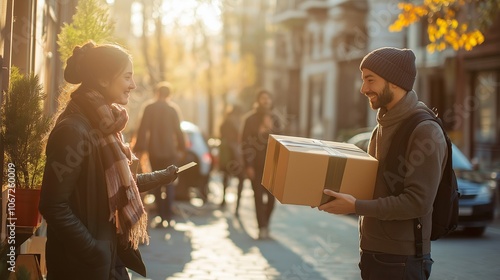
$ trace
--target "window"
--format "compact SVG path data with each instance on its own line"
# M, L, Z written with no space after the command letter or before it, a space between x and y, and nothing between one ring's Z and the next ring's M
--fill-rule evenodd
M498 111L498 73L494 71L482 71L477 73L475 80L474 97L471 104L467 105L477 109L475 115L475 131L474 135L476 143L489 144L493 144L497 142L497 137L496 132Z

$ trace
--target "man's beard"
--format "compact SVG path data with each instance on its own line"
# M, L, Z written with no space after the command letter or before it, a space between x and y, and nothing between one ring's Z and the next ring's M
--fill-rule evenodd
M375 110L383 107L386 108L386 107L389 103L393 101L394 95L394 93L390 90L388 81L386 82L384 87L381 93L377 93L373 92L372 93L377 94L377 98L373 103L370 99L370 104L371 108Z

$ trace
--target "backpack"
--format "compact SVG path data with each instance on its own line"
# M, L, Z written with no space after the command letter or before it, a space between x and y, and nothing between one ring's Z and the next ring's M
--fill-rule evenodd
M435 115L429 114L428 112L420 111L408 117L398 129L391 143L387 156L388 159L405 159L406 152L410 135L419 123L426 120L431 120L436 122L440 125L446 140L448 153L447 160L433 205L432 221L431 240L436 240L450 233L456 229L458 224L458 209L459 193L455 173L452 167L452 146L451 141L443 128L442 121ZM398 174L398 167L400 160L386 161L383 174L385 180L388 185L392 195L398 195L403 192L404 174ZM417 256L422 256L422 226L418 218L414 218L414 233ZM406 165L404 168L405 173L408 167Z

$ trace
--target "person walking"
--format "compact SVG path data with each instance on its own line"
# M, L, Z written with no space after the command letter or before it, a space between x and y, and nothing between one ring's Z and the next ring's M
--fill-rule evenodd
M48 280L71 279L129 279L127 267L146 277L146 269L138 250L139 244L149 241L147 230L147 214L143 206L139 192L144 192L176 180L178 167L172 165L159 171L136 175L131 168L131 163L137 160L124 140L121 132L127 124L128 114L124 107L128 102L131 91L136 88L133 76L133 67L131 57L126 50L116 45L106 44L98 45L90 41L82 46L76 46L68 60L64 72L64 79L71 84L79 84L64 110L59 116L49 136L46 148L46 161L44 171L39 209L47 223L46 260Z
M172 89L170 83L164 81L157 84L155 88L156 100L145 107L138 130L136 142L134 146L134 151L139 157L147 151L152 171L164 169L166 166L178 164L180 160L184 157L186 149L184 135L180 127L181 113L180 109L177 104L171 101L171 97ZM155 203L158 215L153 221L152 227L165 227L173 226L174 220L173 206L175 197L175 185L173 183L157 188L152 191L155 197Z
M259 230L258 239L269 239L269 223L274 207L275 199L269 191L261 185L268 139L270 133L279 134L281 131L281 124L278 115L273 112L273 103L271 93L265 89L257 90L255 108L250 111L244 119L244 124L242 134L242 151L245 169L247 177L251 180L254 194L256 217Z
M368 152L379 161L379 166L373 200L359 200L350 195L327 190L323 192L335 198L334 200L319 206L319 210L335 214L347 214L354 213L360 215L360 260L359 264L362 279L376 280L381 279L429 279L432 266L430 234L432 226L432 207L447 159L447 146L444 133L438 123L430 120L421 122L411 134L405 159L406 166L410 165L412 172L406 172L404 180L404 190L400 195L392 196L383 174L385 163L401 159L385 157L391 145L401 145L401 143L391 143L395 132L405 122L406 118L419 111L434 115L434 112L418 99L413 87L416 76L415 56L412 50L384 47L371 52L364 57L360 65L362 81L361 93L368 98L372 109L377 110L377 125L372 134ZM420 219L423 237L422 250L423 256L417 256L414 232L414 218ZM421 151L423 143L432 145L433 153L425 153Z
M241 152L241 145L240 128L242 113L242 107L235 105L228 110L220 127L220 132L221 142L220 147L219 168L223 175L223 194L221 206L225 206L226 200L225 201L226 190L230 183L230 180L234 177L238 178L237 193L237 198L235 211L235 215L238 216L241 194L245 177Z

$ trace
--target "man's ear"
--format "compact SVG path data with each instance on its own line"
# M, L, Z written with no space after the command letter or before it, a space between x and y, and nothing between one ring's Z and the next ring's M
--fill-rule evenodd
M396 92L406 93L407 91L402 88L401 87L394 84L390 82L389 83L389 87L391 91Z
M393 91L399 88L400 88L400 87L390 82L389 83L389 88Z

